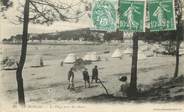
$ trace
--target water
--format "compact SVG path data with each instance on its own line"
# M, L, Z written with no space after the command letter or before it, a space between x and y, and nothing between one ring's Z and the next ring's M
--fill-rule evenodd
M103 45L105 44L101 45L28 45L27 50L27 61L31 61L32 57L36 55L41 55L46 60L53 60L62 59L66 57L68 53L74 53L78 56L80 57L84 55L88 52L97 52L97 54L102 53L106 50L110 50L115 49L114 46ZM17 45L3 44L1 55L2 53L3 57L7 57L5 56L9 57L12 56L16 58L18 60L20 56L21 50L21 45Z

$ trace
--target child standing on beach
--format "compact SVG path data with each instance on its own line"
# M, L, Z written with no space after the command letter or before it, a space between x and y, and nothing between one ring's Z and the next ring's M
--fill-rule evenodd
M71 68L68 73L68 78L69 84L67 89L74 89L74 75L73 68Z
M98 69L96 64L92 71L92 78L91 83L92 83L94 79L97 84L98 79Z
M89 74L87 70L87 68L85 68L83 72L83 79L85 84L85 88L86 88L86 84L87 82L89 86L88 86L90 89L90 83Z

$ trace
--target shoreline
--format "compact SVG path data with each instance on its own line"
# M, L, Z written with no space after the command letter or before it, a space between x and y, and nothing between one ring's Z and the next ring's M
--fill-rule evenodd
M26 43L29 45L101 45L104 43L80 43L82 44L78 43ZM0 43L3 45L21 45L21 43Z

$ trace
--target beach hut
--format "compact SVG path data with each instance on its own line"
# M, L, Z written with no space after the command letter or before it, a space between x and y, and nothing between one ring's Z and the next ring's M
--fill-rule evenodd
M128 48L126 50L125 49L123 53L126 54L132 54L132 49Z
M116 49L112 55L111 57L114 58L121 58L122 56L122 54L119 49Z
M181 55L179 56L184 55L184 49L179 49L179 55Z
M0 67L3 63L3 57L0 53Z
M153 57L154 55L153 51L149 50L151 51L146 51L145 53L146 57Z
M3 68L5 70L16 70L17 68L17 62L15 58L11 56L12 57L7 58L7 61L4 63Z
M40 67L44 66L44 64L43 57L41 55L37 55L35 56L34 56L32 60L31 67Z
M152 48L150 46L145 44L145 45L140 46L139 50L144 52L150 50Z
M84 55L83 59L82 57L83 60L88 61L90 60L90 54L89 52L85 55Z
M99 59L96 52L88 52L83 58L83 60L88 61L98 61Z
M96 52L91 52L90 58L91 56L91 61L99 61L99 57L98 57Z
M142 60L146 59L146 55L142 52L139 52L138 55L138 60Z
M184 42L181 42L180 47L180 48L184 49Z
M70 54L69 53L65 59L64 58L64 63L71 64L75 63L75 62L77 58L75 54L73 53Z

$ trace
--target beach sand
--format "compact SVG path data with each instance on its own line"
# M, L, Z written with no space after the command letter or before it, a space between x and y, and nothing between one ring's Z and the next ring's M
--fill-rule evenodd
M27 59L23 72L25 95L26 103L29 104L33 103L46 104L50 104L64 101L69 102L75 101L79 98L83 98L105 94L105 90L103 88L99 83L93 83L91 88L84 88L84 84L82 75L82 71L75 71L75 91L71 91L67 89L67 73L69 69L74 65L70 64L64 64L64 66L60 66L60 62L70 53L76 53L77 57L81 57L87 52L95 51L101 57L102 61L92 62L92 64L86 66L88 69L90 76L93 66L97 65L99 69L99 77L103 82L110 94L116 94L120 90L121 82L118 80L120 76L128 76L128 82L130 81L131 63L131 56L124 53L122 59L115 58L111 58L112 53L116 48L120 48L122 52L127 48L127 45L111 45L103 44L101 45L64 45L66 46L58 45L57 46L51 45L34 45L28 46ZM154 83L154 79L164 76L172 77L175 69L175 56L162 55L158 56L148 57L146 59L138 60L138 78L137 83L143 85L149 85ZM11 104L17 104L17 91L15 70L6 71L1 69L0 81L1 85L0 97L6 101ZM20 46L15 45L4 46L3 53L4 56L13 56L18 59L20 52ZM32 60L35 55L42 55L44 62L45 67L32 68L31 65ZM180 65L179 74L184 74L184 56L180 56ZM110 51L110 54L104 54L105 51Z

